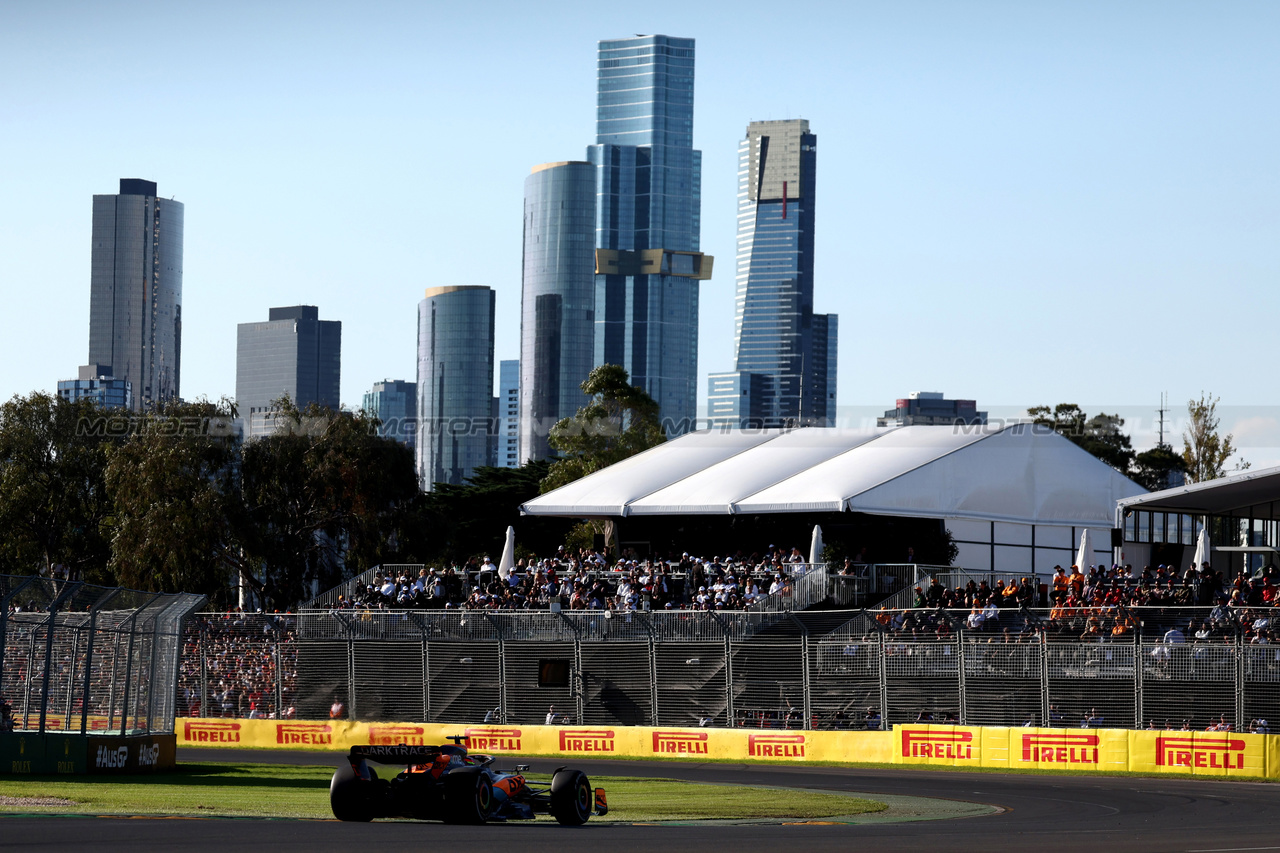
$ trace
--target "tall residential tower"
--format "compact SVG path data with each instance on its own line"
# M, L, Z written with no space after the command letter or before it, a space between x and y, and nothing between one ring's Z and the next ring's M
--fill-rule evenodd
M619 364L627 369L632 383L645 389L657 402L668 435L691 430L696 416L699 282L711 278L712 258L699 252L701 151L693 150L694 40L657 35L601 41L598 47L597 141L588 150L588 159L596 166L595 258L595 364Z
M594 272L595 168L587 162L570 161L538 165L525 180L523 245L519 417L519 462L548 458L550 429L560 419L573 416L587 400L580 388L595 364L596 289Z
M738 228L735 315L735 371L709 376L708 414L712 426L754 427L833 426L836 404L837 315L813 313L816 137L805 120L796 120L752 122L739 146Z
M461 484L479 467L492 464L495 292L486 286L465 285L428 288L418 310L417 382L418 416L417 458L420 487L429 492L435 483Z
M143 410L162 402L180 398L184 204L157 196L157 183L139 179L120 179L120 194L93 196L89 353L87 366L80 371L82 378L113 378L131 385L131 409Z

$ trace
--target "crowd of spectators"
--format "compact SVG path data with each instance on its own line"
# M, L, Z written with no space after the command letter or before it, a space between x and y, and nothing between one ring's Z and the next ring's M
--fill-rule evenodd
M294 616L286 614L235 612L194 616L187 621L178 680L177 716L288 719L296 717L297 653Z
M1018 581L969 580L965 585L949 589L936 579L914 590L913 609L900 611L877 610L874 617L883 630L920 639L949 637L959 629L1012 642L1026 641L1041 635L1054 639L1096 642L1131 640L1138 630L1170 642L1216 642L1262 644L1280 643L1280 618L1271 617L1270 609L1280 605L1280 572L1270 565L1254 575L1241 574L1229 581L1207 564L1180 574L1168 566L1145 567L1139 574L1130 566L1091 566L1086 573L1074 565L1068 570L1058 566L1046 584L1027 576ZM1157 608L1167 614L1154 623L1146 624L1136 608ZM1178 608L1199 608L1195 616Z
M699 557L684 553L664 559L641 559L633 554L614 560L587 550L571 552L561 547L554 557L518 559L505 578L487 555L483 561L445 568L420 567L415 577L405 570L375 575L369 582L337 597L335 609L428 609L547 610L556 605L565 610L741 610L770 595L785 594L810 567L797 547L789 550L772 548L765 554ZM858 567L849 560L843 571L854 574Z

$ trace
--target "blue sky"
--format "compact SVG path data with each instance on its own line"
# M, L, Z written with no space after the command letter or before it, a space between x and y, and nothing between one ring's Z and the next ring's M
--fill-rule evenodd
M697 38L695 143L703 152L703 250L717 256L717 277L702 288L699 374L731 369L736 146L749 120L806 117L819 138L815 307L841 315L839 401L849 423L871 415L913 390L941 390L1005 415L1061 400L1126 414L1144 445L1161 392L1168 392L1176 416L1203 389L1219 396L1224 428L1235 429L1253 464L1280 462L1280 410L1271 373L1280 295L1280 3L892 2L686 4L524 3L52 3L0 6L0 277L6 298L0 318L0 398L52 387L87 359L91 195L116 192L119 177L146 177L186 205L183 388L185 397L234 395L236 323L265 319L269 306L306 302L344 323L342 400L353 407L376 379L414 377L416 305L427 286L482 283L498 290L498 359L518 355L522 186L531 165L581 157L593 139L596 40L652 32Z

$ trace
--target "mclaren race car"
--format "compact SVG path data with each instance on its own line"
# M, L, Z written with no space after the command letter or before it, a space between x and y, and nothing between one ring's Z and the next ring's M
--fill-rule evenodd
M392 817L443 821L447 823L472 824L519 819L533 819L540 814L551 814L561 825L582 825L592 814L605 815L608 810L604 788L592 788L587 776L579 771L561 768L554 771L549 787L530 783L523 775L528 765L517 765L514 773L493 769L494 756L470 754L462 744L466 736L451 736L453 744L437 746L386 745L355 746L333 775L330 788L331 809L336 818L347 822ZM391 779L381 778L369 762L407 766Z

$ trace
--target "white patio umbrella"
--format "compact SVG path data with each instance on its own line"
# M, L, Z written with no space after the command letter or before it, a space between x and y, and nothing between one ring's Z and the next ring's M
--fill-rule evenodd
M514 567L515 534L512 526L508 526L506 533L505 543L498 567L498 574L503 581L507 581Z
M1196 569L1199 570L1205 562L1209 562L1210 544L1206 527L1202 527L1197 538L1196 548L1194 553L1193 560Z
M1076 564L1082 573L1087 572L1090 564L1095 561L1091 532L1090 528L1086 528L1082 531L1080 544L1076 560Z
M813 529L809 559L810 564L816 564L821 562L822 551L824 546L821 528L816 524Z

